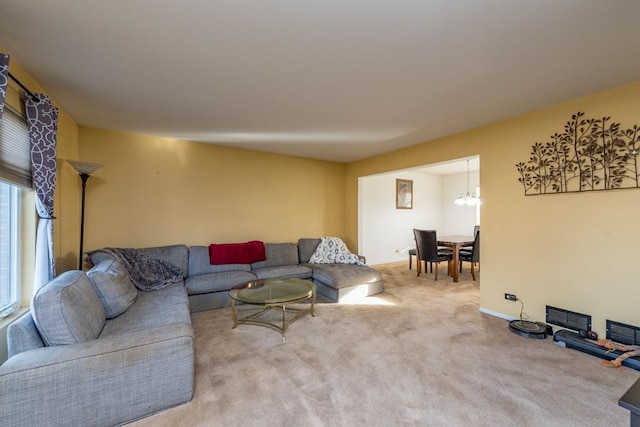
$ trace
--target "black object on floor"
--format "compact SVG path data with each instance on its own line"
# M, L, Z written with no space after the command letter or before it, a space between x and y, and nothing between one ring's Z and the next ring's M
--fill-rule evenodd
M586 338L592 340L596 340L598 339L598 335L594 331L586 330L579 330L578 333L581 338Z
M514 333L523 337L529 338L540 339L545 339L547 336L547 329L545 325L539 323L523 320L513 320L509 322L509 330Z
M623 352L617 351L610 351L603 347L597 345L595 341L580 337L578 333L567 330L559 330L554 335L554 342L562 346L563 346L590 354L606 360L614 360L623 354ZM622 365L633 369L640 370L640 358L636 357L630 357L622 361Z

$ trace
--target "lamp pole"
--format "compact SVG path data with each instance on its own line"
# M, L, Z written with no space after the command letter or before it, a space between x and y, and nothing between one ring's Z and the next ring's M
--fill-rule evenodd
M71 164L78 173L82 182L81 205L81 213L80 236L80 244L79 253L78 270L82 270L83 260L84 221L85 219L85 200L86 184L92 173L103 165L99 164L89 163L71 160L66 161Z
M85 201L86 183L90 175L85 173L80 173L79 175L82 181L81 211L80 239L79 255L79 259L78 270L82 270L83 258L82 260L83 254L83 248L84 228L85 206Z

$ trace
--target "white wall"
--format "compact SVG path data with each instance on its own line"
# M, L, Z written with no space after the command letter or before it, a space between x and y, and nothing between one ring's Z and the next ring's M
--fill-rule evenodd
M475 206L457 206L454 202L460 193L466 192L467 186L467 173L460 174L448 175L442 177L442 211L443 217L442 228L438 230L438 234L447 235L473 235L473 229L475 225L480 224L477 220L477 212L478 208ZM479 182L479 172L469 172L469 190L474 193Z
M407 250L414 247L413 228L432 229L439 230L442 226L442 190L441 177L422 173L406 171L396 173L364 177L359 180L359 193L360 197L359 220L359 253L365 256L369 265L408 260ZM413 180L413 209L396 209L395 202L395 179L406 179Z
M402 261L408 261L408 249L415 247L412 228L437 230L439 235L461 234L473 235L473 227L477 224L476 207L455 205L454 201L461 192L466 192L467 174L436 175L415 171L398 171L400 172L363 177L359 179L359 253L366 256L368 264L372 265ZM396 179L413 179L414 201L413 209L395 209L395 189ZM479 181L478 171L470 173L469 183L471 191L475 191Z

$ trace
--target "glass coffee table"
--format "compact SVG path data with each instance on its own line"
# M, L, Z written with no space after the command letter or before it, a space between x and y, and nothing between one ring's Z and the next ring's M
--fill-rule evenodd
M233 288L227 292L232 300L231 305L234 324L232 330L240 324L250 324L268 327L280 331L284 342L287 327L296 320L307 314L315 317L316 286L311 281L293 278L291 279L268 279L249 282ZM237 317L236 302L264 306L261 310L244 317ZM272 309L276 309L282 312L282 322L276 323L258 319ZM298 308L288 307L289 304L299 303L311 298L310 306L306 308ZM292 315L287 318L287 314Z

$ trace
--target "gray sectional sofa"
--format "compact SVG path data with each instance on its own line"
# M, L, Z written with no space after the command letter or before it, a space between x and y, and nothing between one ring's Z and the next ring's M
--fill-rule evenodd
M107 426L122 424L189 401L194 392L194 334L189 313L230 306L228 290L235 286L258 279L279 278L300 278L312 280L316 284L318 293L336 302L346 301L352 295L371 295L384 291L381 275L377 270L365 266L337 264L312 264L308 262L321 239L301 239L296 243L265 243L266 260L250 264L210 265L207 246L176 245L141 249L149 258L167 262L183 271L180 279L165 288L147 292L136 289L123 266L106 252L92 252L89 259L94 266L88 271L70 271L62 274L38 291L31 303L31 311L12 324L8 331L9 358L0 368L0 388L2 395L0 418L4 425L66 425Z

